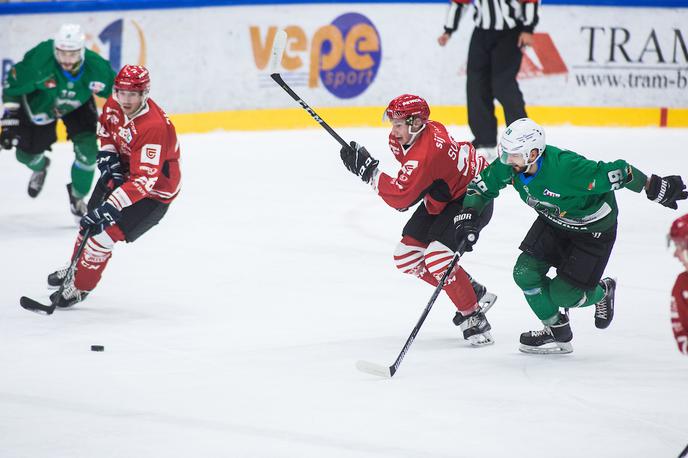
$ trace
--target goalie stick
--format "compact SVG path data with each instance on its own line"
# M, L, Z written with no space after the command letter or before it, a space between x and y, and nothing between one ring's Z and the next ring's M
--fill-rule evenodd
M319 123L329 134L343 146L350 148L350 145L343 139L304 101L300 98L282 78L279 72L276 72L277 66L281 60L286 45L287 35L285 31L281 30L276 34L271 54L270 67L272 72L270 76L273 80L311 115L315 121Z
M65 275L65 278L57 292L55 299L48 305L44 305L37 301L23 295L20 299L20 304L22 308L40 314L51 315L55 310L59 298L64 290L66 284L70 281L73 276L76 269L76 265L85 247L90 235L90 230L88 230L84 233L83 238L74 255Z
M450 272L453 270L465 248L465 242L461 242L459 246L433 293L430 299L402 349L395 361L391 366L386 366L362 360L356 362L356 368L363 372L386 378L392 378L397 371L402 361L412 344L426 318L443 288L445 282ZM469 234L470 241L475 241L475 235Z

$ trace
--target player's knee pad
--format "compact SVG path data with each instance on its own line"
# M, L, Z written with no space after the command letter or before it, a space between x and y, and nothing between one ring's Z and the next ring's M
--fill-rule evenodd
M420 242L409 236L404 236L397 246L394 253L394 259L396 267L403 272L414 275L418 269L423 266L424 258L424 253L427 245Z
M556 276L551 282L549 288L550 296L553 303L559 307L571 308L581 306L586 303L587 297L585 291L573 285L560 277Z
M542 262L523 252L519 257L513 269L513 278L518 287L523 291L527 291L542 287L546 276L542 272Z
M442 276L451 262L454 255L453 251L449 247L438 241L434 241L430 243L425 251L425 265L429 272L435 277Z
M72 140L75 154L75 165L86 170L93 170L95 167L98 149L97 140L95 133L83 132L74 137Z

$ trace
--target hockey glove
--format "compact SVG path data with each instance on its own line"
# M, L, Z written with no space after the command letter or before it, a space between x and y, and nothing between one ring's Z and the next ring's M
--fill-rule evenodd
M121 212L108 202L106 202L101 205L88 212L80 221L80 234L84 234L88 228L90 231L91 236L99 234L106 228L115 224L121 216Z
M0 147L4 149L11 149L19 144L19 126L20 122L19 117L19 104L11 104L9 103L5 105L5 111L0 122L1 129L0 136Z
M469 252L473 250L473 245L477 242L479 233L478 218L478 214L476 210L471 208L465 208L454 218L455 232L455 237L458 247L464 246L464 251Z
M101 185L110 190L112 190L122 185L125 182L122 165L117 154L109 151L99 151L97 157L97 166L101 173L101 177L98 179Z
M657 202L666 207L674 209L678 209L677 201L688 198L688 192L685 190L686 186L680 176L675 176L660 177L654 174L650 177L648 187L646 193L648 199Z
M357 143L352 141L349 146L343 146L340 151L341 158L346 168L353 173L361 178L364 182L369 183L373 177L379 163L379 161L373 158L363 146Z

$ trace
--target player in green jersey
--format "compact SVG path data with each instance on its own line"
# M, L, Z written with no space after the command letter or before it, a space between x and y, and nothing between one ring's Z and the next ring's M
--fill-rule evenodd
M596 162L575 153L546 144L544 130L530 119L522 118L508 126L499 142L499 159L488 166L469 186L462 211L455 219L457 240L465 242L469 252L478 237L477 222L478 216L487 203L498 196L500 190L510 184L515 188L521 199L539 214L520 246L521 253L513 270L513 277L531 308L544 325L544 329L520 334L520 350L527 353L570 353L572 336L567 309L595 305L595 326L606 329L613 317L616 282L611 278L602 278L616 238L618 210L614 194L615 189L627 188L638 193L644 190L649 199L676 210L678 201L688 197L683 180L678 176L660 177L654 174L649 177L626 161ZM547 276L550 267L555 267L557 274L553 279Z
M84 199L90 190L96 165L97 146L96 133L98 115L93 94L106 98L111 94L115 74L109 62L94 52L85 48L85 36L80 26L73 24L64 24L54 39L42 42L27 52L22 60L12 67L4 84L2 97L5 111L1 122L0 147L7 149L16 148L16 160L26 165L33 171L27 191L31 197L36 197L42 189L51 160L44 154L57 141L56 130L56 120L63 119L69 139L73 142L75 156L71 170L71 182L67 185L71 211L78 219L85 213L86 207Z

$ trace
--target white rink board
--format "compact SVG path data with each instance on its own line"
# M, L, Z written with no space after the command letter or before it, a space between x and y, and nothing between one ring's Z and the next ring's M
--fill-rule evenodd
M402 92L419 93L426 97L431 105L465 105L465 62L472 25L472 13L465 14L459 31L444 49L436 43L445 19L446 7L440 4L334 4L320 5L253 6L1 16L0 23L4 39L0 41L0 59L16 61L40 40L50 38L62 22L80 22L89 34L89 44L110 58L113 52L121 63L146 63L153 75L153 96L173 114L244 109L293 107L292 100L276 95L266 69L258 69L256 57L265 46L269 27L292 27L298 35L291 35L288 53L297 63L292 72L285 72L285 77L310 104L317 106L380 106ZM539 44L526 52L531 64L520 81L528 105L561 106L688 107L688 9L545 6L541 8ZM378 70L358 95L346 99L326 89L313 62L322 56L312 49L314 37L339 16L348 13L358 13L368 19L379 37L380 58L371 59L360 43L354 46L360 59L370 59ZM122 33L100 37L105 29L121 19ZM250 31L253 26L259 32L253 46ZM305 85L309 75L315 78L311 88Z

